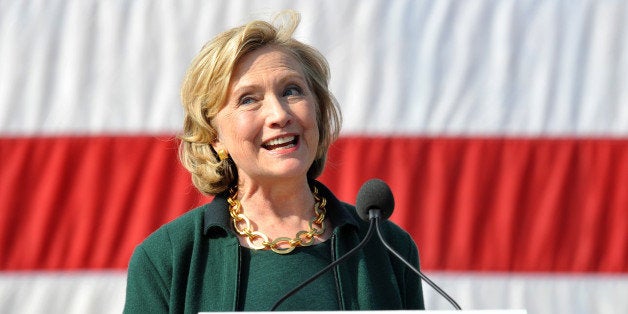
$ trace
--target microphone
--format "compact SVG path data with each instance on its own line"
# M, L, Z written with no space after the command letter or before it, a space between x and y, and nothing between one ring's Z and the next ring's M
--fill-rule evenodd
M378 237L385 248L427 283L438 293L443 297L457 310L461 310L461 307L446 293L437 285L394 250L385 240L380 229L380 220L386 220L391 216L394 206L394 198L388 185L383 181L379 179L371 179L364 184L357 195L356 207L358 214L363 220L370 221L372 226L374 222Z
M356 209L357 213L362 220L369 221L371 218L371 210L373 210L373 214L377 214L384 220L388 219L392 214L394 207L394 197L388 185L383 181L379 179L371 179L363 184L358 193L356 199Z

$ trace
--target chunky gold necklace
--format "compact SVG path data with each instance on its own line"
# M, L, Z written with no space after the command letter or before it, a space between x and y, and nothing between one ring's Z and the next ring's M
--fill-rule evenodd
M325 231L326 198L319 196L317 188L313 186L312 191L315 200L314 211L316 216L309 221L309 231L302 230L297 232L294 238L284 237L277 238L271 241L267 235L259 231L253 231L249 220L242 211L242 206L240 202L237 198L238 190L237 186L230 189L230 195L228 199L230 215L231 215L234 227L238 234L246 237L247 242L251 248L256 250L269 249L278 254L287 254L299 246L311 246L314 242L314 238L323 234Z

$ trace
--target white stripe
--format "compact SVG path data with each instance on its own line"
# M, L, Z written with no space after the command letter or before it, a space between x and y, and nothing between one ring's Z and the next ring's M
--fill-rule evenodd
M474 273L433 272L426 274L464 309L526 309L529 314L554 313L602 313L606 314L621 313L628 313L628 299L626 295L628 288L628 275L566 274L556 274L548 273L542 274L528 273L524 274L492 273ZM430 287L423 283L427 309L453 309L450 304Z
M603 313L607 314L620 313L628 313L628 299L625 294L628 289L628 275L618 275L519 274L465 273L431 272L427 275L455 300L463 309L470 310L503 309L526 309L530 314L555 313ZM126 281L125 272L107 271L99 272L38 272L0 273L0 313L120 313L123 307ZM424 293L426 301L426 308L430 310L451 310L451 306L424 283Z
M465 0L422 1L404 0L351 1L233 0L211 1L78 1L58 0L32 1L8 0L1 3L0 14L0 134L156 132L173 132L180 129L182 116L179 99L179 85L186 67L202 44L219 32L255 17L266 18L278 10L290 7L301 11L303 21L297 37L319 48L329 59L332 69L332 88L341 104L345 115L344 134L415 134L628 136L628 37L628 7L625 1L601 0L570 1L536 0L521 1Z
M0 313L91 313L95 314L102 313L121 313L124 303L126 283L126 273L119 271L102 271L100 272L18 272L12 273L0 272Z

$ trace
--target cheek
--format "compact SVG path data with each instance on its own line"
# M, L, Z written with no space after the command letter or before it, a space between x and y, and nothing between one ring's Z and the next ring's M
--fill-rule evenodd
M245 138L249 136L252 132L254 128L254 119L251 119L250 115L242 114L227 114L220 119L219 127L218 131L221 136L223 140L234 140L240 138Z
M308 105L301 107L299 113L300 119L304 127L318 129L318 114L317 105L315 101L310 101Z
M241 137L244 136L244 130L238 131L242 123L238 119L231 115L227 114L218 117L215 121L215 128L217 132L218 140L222 145L224 147L228 150L230 154L234 153L238 146L237 143L241 141Z
M317 145L320 140L319 125L317 111L314 106L308 106L311 107L303 112L301 121L303 126L307 131L308 136L313 143L311 144Z

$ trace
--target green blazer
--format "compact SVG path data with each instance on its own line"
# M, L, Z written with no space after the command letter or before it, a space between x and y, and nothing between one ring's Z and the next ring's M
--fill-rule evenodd
M226 195L217 195L211 202L192 210L157 230L136 247L129 263L124 313L196 313L200 311L238 311L240 259L239 240L232 228ZM388 252L374 233L367 245L355 255L333 269L340 309L347 310L425 309L420 278ZM331 243L333 261L356 246L365 236L369 223L359 219L353 206L339 201L323 184L315 182L320 192L327 200L327 216L334 227ZM408 234L392 222L383 221L381 229L388 243L416 267L419 268L418 251L414 242Z

